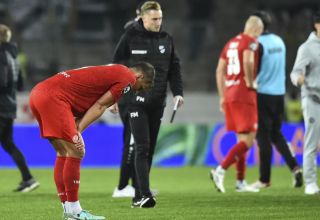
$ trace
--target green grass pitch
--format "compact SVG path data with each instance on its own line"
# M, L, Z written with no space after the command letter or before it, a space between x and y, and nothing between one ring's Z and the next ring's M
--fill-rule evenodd
M257 193L238 193L234 191L235 181L234 169L230 168L227 173L225 183L227 192L223 194L217 192L209 178L209 167L185 167L181 168L152 168L151 183L152 188L158 189L160 193L157 198L157 206L152 209L132 209L130 205L132 200L128 198L118 199L111 198L111 194L118 181L119 169L82 169L81 176L80 199L82 207L96 214L103 215L109 220L183 220L222 219L227 220L250 219L254 220L261 219L287 219L291 220L312 219L320 219L320 196L306 196L303 192L303 188L297 189L292 188L292 176L286 167L274 167L272 171L272 186ZM53 169L32 169L33 174L42 183L39 189L29 193L21 194L11 192L17 185L20 180L19 172L14 169L0 169L0 220L54 220L62 219L62 209L56 195L53 183ZM247 182L254 182L258 176L258 168L247 168Z

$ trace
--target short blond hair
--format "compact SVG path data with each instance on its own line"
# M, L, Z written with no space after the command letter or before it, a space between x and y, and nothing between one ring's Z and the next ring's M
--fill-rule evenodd
M155 1L147 1L141 6L141 10L140 15L144 15L147 12L151 10L161 10L161 7L159 3Z
M9 42L11 39L11 32L10 28L5 25L1 24L0 25L0 43L5 42Z

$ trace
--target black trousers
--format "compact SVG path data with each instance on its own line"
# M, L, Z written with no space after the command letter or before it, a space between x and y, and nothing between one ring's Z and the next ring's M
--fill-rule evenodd
M120 172L120 176L119 180L118 189L122 189L128 185L131 178L132 182L132 185L136 188L135 174L134 159L134 145L130 145L131 131L130 127L129 118L128 107L125 105L119 105L119 109L120 117L122 121L124 127L123 134L123 149L121 163Z
M284 158L286 163L290 169L290 170L294 170L298 165L296 160L293 156L290 150L286 140L281 132L281 126L284 113L284 95L270 95L262 94L258 93L257 97L258 105L258 119L259 117L258 126L257 139L260 150L260 168L259 166L260 174L260 181L266 183L270 182L271 171L272 149L272 143Z
M13 140L13 119L11 118L4 118L0 117L0 142L5 151L11 156L21 173L22 177L23 180L26 181L32 178L31 174L27 166L24 156L14 143Z
M151 196L149 180L149 173L151 168L153 156L159 131L164 110L164 107L154 107L142 105L130 105L129 110L129 116L131 131L134 137L135 143L135 157L134 161L137 181L137 185L135 193L135 197L139 198L143 196Z

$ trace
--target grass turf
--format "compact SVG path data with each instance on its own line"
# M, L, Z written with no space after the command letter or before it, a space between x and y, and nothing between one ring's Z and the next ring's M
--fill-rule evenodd
M303 192L303 188L297 189L292 188L292 176L286 167L273 167L272 187L263 190L259 193L238 193L234 191L235 181L235 176L233 167L228 171L225 179L226 193L222 194L216 191L208 175L210 168L206 167L186 167L182 168L153 168L151 176L152 188L158 189L160 193L157 199L157 206L152 209L130 209L131 198L113 199L111 194L118 181L119 169L82 169L81 178L80 198L82 207L96 214L102 215L111 220L124 220L128 219L141 220L160 220L168 219L172 220L225 219L296 219L320 219L320 196L306 196ZM41 183L41 187L31 193L15 193L11 192L19 181L19 172L14 169L0 169L0 219L13 220L49 220L62 219L62 209L55 192L52 169L32 169L33 174ZM247 168L247 182L256 181L258 174L257 168Z

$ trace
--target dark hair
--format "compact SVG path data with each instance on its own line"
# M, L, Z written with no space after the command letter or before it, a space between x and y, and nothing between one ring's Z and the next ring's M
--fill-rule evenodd
M269 26L271 25L272 21L271 15L267 12L262 10L258 11L254 11L256 12L252 13L253 16L257 16L258 17L262 20L264 27L264 31L268 31Z
M155 75L155 69L153 65L147 62L138 62L140 63L136 63L129 67L132 68L141 73L148 79L152 79L153 82Z
M320 10L316 11L313 15L313 23L315 24L316 23L320 23Z

